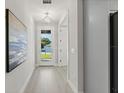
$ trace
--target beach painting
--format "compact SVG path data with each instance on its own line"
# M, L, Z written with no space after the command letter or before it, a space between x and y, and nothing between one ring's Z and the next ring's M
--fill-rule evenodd
M7 10L8 24L7 23L8 29L8 55L7 68L7 72L10 72L11 71L22 63L26 61L27 55L27 35L26 26L14 15L11 11Z

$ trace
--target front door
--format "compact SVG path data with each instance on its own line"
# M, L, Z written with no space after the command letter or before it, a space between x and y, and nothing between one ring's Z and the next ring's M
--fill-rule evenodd
M49 27L45 26L46 27L41 27L37 34L38 38L38 62L37 62L39 66L51 66L55 65L55 61L54 61L55 59L54 56L55 58L54 53L54 47L53 49L54 41L53 43L54 39L53 29L54 31L53 27Z

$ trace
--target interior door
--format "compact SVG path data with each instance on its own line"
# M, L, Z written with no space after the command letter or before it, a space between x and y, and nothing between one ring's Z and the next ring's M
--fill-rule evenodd
M59 44L58 49L58 61L60 66L67 66L68 62L68 28L66 27L61 27L60 31L57 33L59 33L58 36L59 34L58 39L58 46ZM64 37L64 38L63 39L63 37Z

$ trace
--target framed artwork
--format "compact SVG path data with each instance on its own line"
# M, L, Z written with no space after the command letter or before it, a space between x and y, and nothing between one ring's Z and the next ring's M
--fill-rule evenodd
M6 72L10 72L11 71L21 64L22 63L26 61L27 55L27 29L25 25L8 9L6 9Z

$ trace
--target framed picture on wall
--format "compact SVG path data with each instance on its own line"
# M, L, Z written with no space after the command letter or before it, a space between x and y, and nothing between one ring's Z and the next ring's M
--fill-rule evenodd
M27 29L25 25L8 9L6 9L6 72L10 72L11 71L21 64L22 63L26 61L27 55Z

